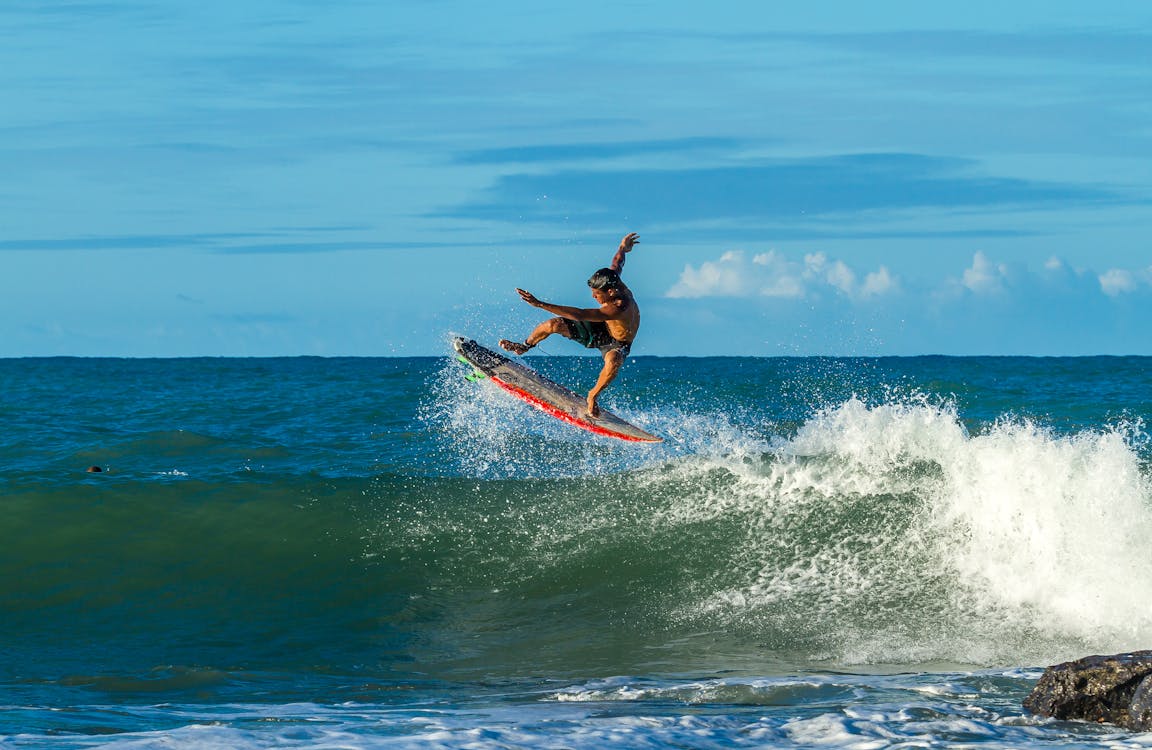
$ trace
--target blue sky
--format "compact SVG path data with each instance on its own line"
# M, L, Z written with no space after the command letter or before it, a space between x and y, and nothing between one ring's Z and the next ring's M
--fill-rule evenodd
M642 235L625 273L645 312L636 355L1152 354L1152 3L1137 1L937 4L904 2L571 3L250 0L246 3L10 0L0 10L0 227L0 356L439 355L453 332L480 338L522 337L542 315L518 301L517 285L558 304L592 305L584 281L629 230ZM547 353L577 353L558 341Z

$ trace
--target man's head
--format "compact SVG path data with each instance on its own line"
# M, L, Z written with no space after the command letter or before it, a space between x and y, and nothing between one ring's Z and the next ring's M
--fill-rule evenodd
M612 291L619 288L622 284L619 274L614 270L610 268L601 268L592 275L587 282L589 287L594 290Z

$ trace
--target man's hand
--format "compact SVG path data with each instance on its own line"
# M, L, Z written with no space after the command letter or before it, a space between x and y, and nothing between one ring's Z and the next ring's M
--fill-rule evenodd
M622 239L618 250L623 253L627 253L631 251L634 245L639 242L639 238L638 233L634 232L628 234Z
M541 306L541 302L533 295L529 292L520 288L516 288L516 292L519 294L523 301L534 307L537 307Z

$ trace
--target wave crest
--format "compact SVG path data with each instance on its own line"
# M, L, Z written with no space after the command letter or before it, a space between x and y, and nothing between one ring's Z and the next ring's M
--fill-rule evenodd
M1133 425L1061 436L1031 421L1005 419L971 435L950 406L922 402L869 405L853 399L821 412L776 447L758 468L743 462L731 467L738 480L720 496L685 497L672 514L734 515L746 535L726 582L680 610L685 619L716 621L779 644L810 649L834 659L863 662L944 660L983 663L1059 657L1085 649L1124 650L1152 640L1152 616L1145 605L1152 595L1152 564L1141 543L1152 531L1149 484L1135 446L1143 436Z

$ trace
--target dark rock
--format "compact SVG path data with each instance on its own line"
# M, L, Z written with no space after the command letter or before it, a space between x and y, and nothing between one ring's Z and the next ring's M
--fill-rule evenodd
M1129 719L1128 728L1134 728L1139 727L1142 732L1152 729L1152 676L1142 680L1133 695L1129 708Z
M1034 714L1064 720L1080 720L1113 724L1135 731L1152 731L1152 679L1147 679L1152 673L1152 651L1139 651L1111 656L1093 656L1049 667L1023 703L1025 709Z

